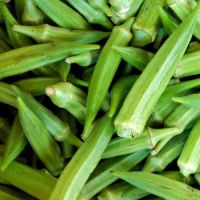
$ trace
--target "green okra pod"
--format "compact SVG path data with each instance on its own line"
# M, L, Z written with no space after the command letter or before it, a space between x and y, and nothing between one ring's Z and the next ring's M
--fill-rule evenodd
M0 38L0 53L1 53L11 50L11 48L5 41Z
M60 76L62 81L66 82L68 78L68 76L70 72L71 68L71 64L66 63L64 60L60 60L62 61L56 63L56 67L57 71Z
M77 29L87 29L90 27L88 22L77 12L75 11L63 2L59 0L53 0L49 1L41 0L33 0L38 7L48 16L57 24L62 27L66 28Z
M194 51L199 51L200 49L200 43L197 41L192 41L189 45L187 49L187 53L196 52Z
M16 95L22 99L32 112L34 112L41 121L45 126L49 132L57 141L61 141L66 140L70 143L74 145L79 147L82 143L79 138L72 134L69 126L67 123L63 123L59 118L44 106L41 104L30 95L17 88L16 86L13 86L13 89Z
M177 135L181 133L181 130L178 128L167 128L157 129L149 128L145 130L143 134L132 139L131 140L126 138L118 138L114 139L110 142L103 155L102 158L108 158L127 154L136 152L140 150L149 149L150 149L154 148L157 143L162 139L168 136L173 136Z
M176 30L166 41L158 51L154 57L147 66L141 75L133 86L126 98L118 115L115 120L115 126L117 130L117 133L119 136L131 138L138 134L142 133L148 119L152 113L154 108L156 104L166 87L173 74L178 63L183 55L192 36L193 30L195 26L198 14L200 3L198 5L188 18L179 26ZM176 55L174 58L174 53ZM131 100L134 98L134 101Z
M63 40L73 41L81 43L94 43L99 41L109 36L110 34L111 33L107 32L92 30L71 30L69 29L52 26L48 24L42 24L44 25L34 26L33 26L13 25L13 30L17 32L32 38L36 41L39 42L49 42Z
M49 64L59 61L63 59L67 56L74 55L84 52L88 50L98 49L100 47L97 45L89 45L65 42L61 41L63 42L54 42L43 44L39 44L31 46L15 49L1 54L0 61L0 79L29 71L43 66Z
M59 107L65 109L69 112L77 119L82 123L85 121L86 111L85 101L86 97L86 93L77 87L72 84L68 82L62 82L54 85L52 85L46 88L46 95L49 96L52 102Z
M60 78L48 77L36 77L32 78L28 78L17 80L17 81L13 83L15 85L21 89L30 93L34 96L37 96L45 94L45 91L46 87L51 86L49 85L55 84L61 81L61 79Z
M22 23L22 16L24 8L24 2L25 4L24 0L14 0L14 10L16 14L17 20L19 23Z
M76 78L73 74L69 74L67 81L75 85L84 87L88 88L89 86L89 82L86 81L81 79Z
M48 199L56 183L56 178L39 170L15 161L13 161L4 171L0 171L0 178L4 178L6 180L12 185L33 196L39 199L44 200ZM2 161L2 160L2 156L0 159L0 166Z
M22 16L22 20L23 24L30 25L38 25L43 24L44 20L44 15L40 9L36 6L33 0L24 0L24 8Z
M9 134L5 144L5 149L2 162L1 165L1 170L5 170L14 159L17 158L24 149L27 143L27 141L25 135L23 131L20 123L19 120L18 116L16 116Z
M161 175L157 175L152 173L146 172L115 172L112 174L124 180L130 184L139 188L143 189L151 194L153 194L162 198L169 200L185 200L190 199L195 200L200 198L200 194L199 190L196 189L191 187L184 183L165 177Z
M83 187L90 175L97 165L101 158L102 154L110 140L114 131L113 119L108 117L105 115L99 120L93 128L91 134L83 144L78 150L68 164L64 170L58 181L56 186L51 195L50 200L57 200L66 199L75 200L78 196Z
M161 46L164 40L165 39L166 39L167 34L165 30L163 29L165 28L160 28L155 39L153 47L154 49L158 50Z
M7 34L1 26L0 27L0 38L9 45L11 45L11 43L9 39ZM0 5L1 7L1 3ZM1 8L0 7L0 9L1 9Z
M187 176L196 172L200 164L200 161L199 156L197 156L199 152L199 146L200 148L199 141L199 136L200 120L198 120L195 124L191 131L185 144L182 152L177 162L179 167L182 174L187 177Z
M117 179L109 172L122 170L127 171L134 167L135 166L145 158L149 153L149 151L145 150L141 151L139 151L133 154L122 156L116 159L111 162L105 167L104 164L106 161L99 166L98 173L97 175L92 177L86 184L80 194L79 197L80 200L82 199L87 200L93 197L94 196L103 189L111 184L117 180ZM101 167L102 165L102 169Z
M157 0L153 1L149 0L144 0L144 1L134 23L133 24L132 28L133 34L133 38L132 42L134 46L144 46L154 41L157 34L159 30L160 24L159 14L157 11L157 10L159 7L163 7L165 2L164 0Z
M101 11L93 8L93 7L89 5L87 1L77 0L75 1L71 0L67 0L68 3L73 7L80 13L92 24L98 24L104 27L109 30L112 29L113 25L112 24L105 14Z
M121 59L119 55L117 55L115 51L109 48L113 45L116 45L125 46L128 44L131 39L132 35L130 32L130 28L132 24L133 21L134 20L130 19L122 25L114 27L110 36L108 40L103 48L101 52L98 60L95 66L91 81L90 82L89 90L87 99L86 104L86 120L84 128L84 131L82 135L83 138L87 138L88 134L87 132L90 127L90 126L97 114L105 97L114 76L120 63Z
M173 100L175 102L180 103L188 107L194 108L193 110L197 110L195 108L196 108L200 109L200 94L196 93L198 94L191 94L186 96L178 97L173 97L172 101Z
M166 2L167 4L173 11L182 21L187 18L189 14L190 14L197 4L198 3L194 0L184 0L180 1L180 0L179 1L173 0L167 0ZM200 18L198 17L196 25L194 30L194 34L196 38L200 39L200 30L199 32L200 24Z
M111 90L111 105L108 114L108 116L112 117L117 111L120 105L120 104L125 97L127 95L133 84L137 79L137 76L131 75L123 77L116 82L113 86Z
M21 33L17 33L12 30L12 26L15 24L19 24L18 23L15 18L14 18L12 14L5 4L3 4L1 8L1 11L3 15L6 26L6 28L8 35L9 38L13 47L15 48L31 45L32 43L30 39L25 36L20 34Z
M141 71L143 71L148 63L149 63L152 58L153 58L154 54L148 51L138 48L132 47L128 47L112 46L112 50L113 48L122 58L123 59L127 62L133 66L137 69Z

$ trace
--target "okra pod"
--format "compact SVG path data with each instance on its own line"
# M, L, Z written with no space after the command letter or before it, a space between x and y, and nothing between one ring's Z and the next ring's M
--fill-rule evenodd
M89 5L87 1L77 0L75 1L71 0L67 0L68 3L73 7L80 13L92 24L98 24L110 30L113 26L109 19L108 19L104 13L96 9L95 9Z
M22 18L21 18L23 13L24 7L24 0L15 0L14 5L14 9L16 14L17 20L19 23L22 23Z
M27 143L27 141L25 135L23 131L20 123L19 120L18 115L15 119L5 144L5 150L3 155L3 159L1 165L1 170L5 170L13 160L19 156L19 155L24 149Z
M90 26L86 20L77 12L75 11L63 2L59 0L53 0L49 1L41 0L33 0L38 7L48 16L57 24L62 27L66 28L77 29L88 29Z
M10 131L10 126L7 119L3 117L0 117L0 141L4 144L5 144Z
M56 63L56 67L57 71L61 78L63 82L66 82L68 78L68 76L70 72L71 68L71 64L69 64L62 60L62 61Z
M132 36L130 32L130 28L132 24L133 20L129 19L127 22L122 25L114 27L110 36L108 40L103 48L101 52L98 60L95 66L91 81L90 83L88 95L86 103L86 119L84 127L84 131L82 135L84 139L88 137L88 133L87 132L90 127L90 126L97 114L105 97L110 85L119 65L121 60L120 56L116 54L114 50L110 49L111 46L114 45L126 46L129 42L130 41ZM106 75L106 80L105 78Z
M156 36L158 32L160 27L160 23L159 14L157 11L159 7L163 7L165 2L164 0L158 0L154 1L148 0L144 0L144 1L134 23L133 24L132 29L133 33L133 37L132 44L135 46L144 46L154 41Z
M57 200L66 199L75 200L78 196L83 187L90 175L97 165L101 158L102 154L109 142L115 130L114 131L113 119L108 117L105 115L98 121L92 130L92 133L74 155L66 167L58 180L56 186L51 195L50 200Z
M58 41L60 40L73 41L81 43L94 43L99 41L109 36L111 34L108 32L99 31L91 30L71 30L69 29L52 26L48 24L42 24L44 25L34 26L33 26L13 25L13 30L17 32L32 38L36 41L45 43L46 42Z
M155 39L154 43L153 48L158 50L160 47L162 43L166 37L167 34L165 30L163 29L165 28L160 28Z
M147 172L114 172L113 175L118 177L124 180L130 184L146 191L150 193L165 199L170 200L185 200L189 199L196 200L200 198L200 191L184 183L159 175Z
M100 47L97 45L90 45L80 44L65 42L61 41L63 42L54 42L43 44L39 44L20 48L9 51L2 54L1 53L0 62L0 79L29 71L43 66L49 64L59 61L63 59L67 56L74 55L84 52L88 50L98 49Z
M35 4L33 0L24 0L24 8L22 16L22 20L23 24L30 25L38 25L43 24L44 20L44 15L41 11Z
M0 53L1 53L11 50L11 48L10 45L9 47L7 43L0 38Z
M200 3L198 5L191 14L169 37L156 54L147 66L141 75L133 86L126 98L118 115L115 120L115 126L117 130L117 135L124 137L131 138L138 134L142 133L148 119L152 113L154 108L156 104L166 87L174 72L177 65L184 53L191 38L198 14ZM176 55L176 57L173 56Z
M200 49L200 43L197 41L192 41L189 45L187 49L187 53L196 52L194 51L199 51Z

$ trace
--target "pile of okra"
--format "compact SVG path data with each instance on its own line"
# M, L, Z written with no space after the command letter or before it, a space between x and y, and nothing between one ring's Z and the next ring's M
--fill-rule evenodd
M151 200L200 200L200 1L196 0L0 0L0 200Z

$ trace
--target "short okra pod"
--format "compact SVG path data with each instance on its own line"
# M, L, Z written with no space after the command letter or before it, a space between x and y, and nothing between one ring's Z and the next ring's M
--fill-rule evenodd
M30 93L34 96L38 96L46 93L45 92L46 87L51 86L49 85L55 84L61 81L61 79L60 78L48 77L35 77L33 78L29 78L17 80L17 81L13 83L15 85L21 89Z
M187 177L187 176L196 172L200 164L200 160L198 155L200 146L199 144L200 142L199 136L200 120L198 120L195 124L191 131L191 132L189 135L185 145L184 146L183 150L178 160L178 165L182 174Z
M181 132L179 128L169 128L157 129L149 128L145 130L143 134L132 139L131 140L126 138L118 138L114 139L110 142L103 155L102 158L108 158L123 155L136 152L140 150L149 149L153 149L158 142L164 138L168 136L174 136L180 134Z
M197 4L198 3L194 0L184 0L180 1L180 0L179 1L173 0L167 0L166 2L168 5L173 11L182 21L185 20L195 7ZM194 34L196 38L200 39L200 30L199 32L200 26L200 18L198 18L197 21L194 31Z
M107 93L111 83L119 65L121 60L120 56L116 54L115 50L110 49L112 45L116 45L125 46L130 42L132 35L130 32L131 24L132 26L133 19L129 19L128 21L123 24L119 26L114 27L110 36L108 40L103 48L101 52L98 60L95 66L91 81L90 83L88 95L86 103L87 110L85 126L84 127L84 131L82 135L83 138L87 138L88 135L87 131L90 127L91 124L96 116Z
M85 121L86 111L86 105L85 107L86 99L86 93L77 87L72 84L68 82L61 82L63 83L58 83L54 85L52 85L46 88L46 95L49 96L52 102L59 107L65 109L69 112L77 119L82 123Z
M34 69L39 68L45 65L50 64L63 59L67 56L74 55L84 52L88 50L98 49L100 47L97 45L91 45L72 43L66 42L60 41L62 42L54 42L43 44L39 44L20 48L9 51L2 54L1 53L0 62L0 79L29 71Z
M200 109L200 94L196 93L198 94L191 94L186 96L178 97L174 97L172 100L175 102L180 103L188 107L193 108L195 109L193 110L197 110L194 108L196 108Z
M66 140L70 143L76 146L80 146L82 143L79 138L72 134L70 128L68 124L62 121L54 114L51 111L41 104L30 95L29 94L24 92L16 87L13 86L13 89L16 95L22 99L32 112L34 112L40 120L45 126L51 135L58 141L62 141Z
M96 169L98 173L96 176L92 176L92 177L86 184L80 194L79 197L80 200L82 199L87 200L93 197L94 196L103 189L110 185L117 180L115 176L114 178L110 172L113 171L117 171L122 170L127 171L133 168L134 167L144 159L149 153L149 151L147 150L142 150L144 151L139 151L133 154L128 155L113 159L114 160L107 165L106 166L106 162L108 161L105 161Z
M159 14L157 11L159 7L163 7L165 2L164 0L150 1L152 0L144 0L144 3L143 3L141 8L132 27L133 34L133 38L132 42L134 46L144 46L154 41L157 34L159 30L160 24Z
M30 45L32 44L31 40L25 36L22 35L13 31L12 28L12 27L14 24L18 24L18 23L5 4L3 5L2 6L1 11L3 15L6 26L6 29L10 40L13 47L17 48Z
M147 66L141 75L133 86L126 98L118 115L115 120L115 126L117 130L117 133L119 136L131 138L138 134L142 133L147 121L152 113L155 106L166 87L173 74L178 63L183 55L192 36L193 30L195 26L200 6L200 2L198 5L190 15L169 37L162 46ZM176 54L176 57L173 56ZM131 100L134 98L134 101Z
M18 116L16 116L9 134L5 144L5 149L2 162L1 165L1 170L5 170L14 159L17 158L24 149L27 143L27 141L25 135L23 131L20 123L19 120Z
M0 171L0 178L4 178L12 185L31 195L36 198L43 200L44 200L48 199L56 183L56 179L52 176L41 171L26 165L20 163L15 161L13 161L4 171ZM2 159L1 157L0 160L0 164L1 166Z
M153 58L154 54L148 51L138 48L132 47L128 47L112 46L112 49L116 51L121 57L123 59L137 69L141 71L143 71L148 63L149 63L152 58Z
M56 186L51 195L50 200L57 200L66 199L75 200L78 196L87 180L92 172L100 161L102 154L109 142L115 130L114 131L113 119L108 117L105 115L99 120L93 128L91 134L83 144L74 155L64 170L59 179Z
M195 200L200 198L200 194L199 190L196 189L191 187L184 183L179 182L179 181L168 178L161 175L157 175L152 173L146 172L115 172L112 174L124 180L130 184L146 191L150 193L165 199L170 200L185 200L190 199Z
M33 0L38 7L47 15L57 24L62 27L66 28L77 29L87 29L90 27L88 22L77 12L71 8L63 2L59 0L53 0L49 1L41 0Z
M17 105L19 113L19 119L27 139L31 145L34 150L34 151L43 163L52 174L57 175L60 173L64 166L63 157L62 159L60 148L56 142L53 139L46 128L41 122L37 116L30 110L20 97L18 97L17 100ZM37 124L37 126L34 125Z
M13 30L17 32L32 38L36 41L39 42L49 42L63 40L73 41L81 43L94 43L99 41L109 36L109 32L98 31L92 30L72 30L64 28L57 27L46 24L42 24L44 25L34 26L33 26L13 25Z
M116 82L113 86L111 90L111 105L108 114L111 117L116 113L122 101L128 93L131 88L133 84L137 79L139 77L132 75L127 76L123 77Z
M184 129L191 128L187 126L191 124L191 123L196 121L200 116L200 110L193 108L187 107L183 105L178 105L173 112L165 119L164 123L165 127L178 127L183 131Z
M89 5L87 1L77 0L76 1L72 0L67 0L68 3L73 7L80 13L92 24L98 24L110 30L113 26L109 19L104 13L99 10L95 9L91 6Z
M185 141L188 135L187 131L186 133L182 133L182 134L175 137L167 143L163 149L155 156L149 156L146 161L143 168L143 171L154 172L160 172L162 171L173 161L181 154Z
M43 24L44 20L44 15L40 9L36 6L33 0L24 0L24 8L22 16L22 20L23 24L30 25L38 25Z

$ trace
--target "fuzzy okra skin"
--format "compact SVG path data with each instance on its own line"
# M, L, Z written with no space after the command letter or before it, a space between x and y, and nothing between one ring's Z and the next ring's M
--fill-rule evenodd
M136 135L141 134L145 126L148 119L152 113L154 108L156 104L166 87L173 74L178 63L183 55L192 36L199 10L200 2L198 5L186 20L182 23L166 41L158 51L137 80L130 91L125 100L120 111L115 120L115 126L117 130L117 134L122 137L132 138Z
M59 42L54 42L43 44L39 44L20 48L9 51L2 54L1 53L0 62L0 79L11 76L23 73L43 66L49 64L59 61L63 59L67 56L74 55L84 52L88 50L98 49L100 45L94 45L78 44L61 41Z
M49 42L62 40L66 40L73 41L81 43L94 43L99 41L109 36L110 32L99 31L91 30L72 30L64 28L52 26L48 24L42 24L44 25L34 26L14 25L13 30L17 32L32 38L36 41L39 42Z
M146 172L113 172L112 174L124 180L130 184L137 187L141 188L150 193L165 199L168 200L189 200L187 199L195 200L200 199L200 191L184 183L165 177L161 175L157 175L152 173Z
M111 48L112 45L116 45L125 46L130 42L132 35L130 32L131 24L132 26L133 19L129 19L128 21L123 24L119 26L114 27L110 36L108 40L102 50L95 66L91 81L90 83L88 95L86 102L86 119L84 129L84 131L82 135L83 139L88 137L88 130L90 127L99 110L106 95L110 85L116 72L121 60L120 56L116 54L117 53L113 50Z
M74 155L62 173L52 194L49 200L76 200L80 192L90 175L97 165L101 158L102 154L109 142L115 130L113 123L113 119L105 115L99 120L93 128L91 134L83 144Z
M49 1L41 0L33 0L38 7L47 15L57 24L62 27L66 28L77 29L88 29L90 26L88 22L77 12L61 1L59 0L53 0Z

